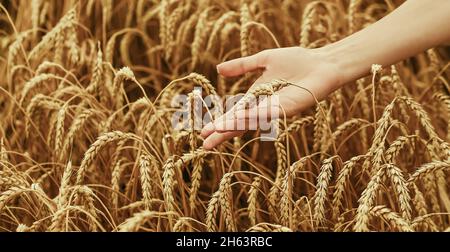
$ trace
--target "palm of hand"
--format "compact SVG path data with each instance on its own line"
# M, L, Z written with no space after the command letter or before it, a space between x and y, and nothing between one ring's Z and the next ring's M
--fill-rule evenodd
M313 105L316 103L316 99L320 100L326 97L330 93L337 89L340 83L340 79L338 70L334 65L330 63L321 55L319 51L306 49L298 47L269 50L263 55L263 62L265 70L262 76L255 82L254 86L263 83L268 83L276 79L283 79L298 86L290 86L283 89L278 92L280 104L285 111L287 116L292 116Z

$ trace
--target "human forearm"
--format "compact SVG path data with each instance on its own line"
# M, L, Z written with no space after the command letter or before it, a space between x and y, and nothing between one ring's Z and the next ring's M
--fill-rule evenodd
M450 1L446 0L409 0L389 15L378 22L340 41L320 49L323 52L329 57L330 61L335 62L337 67L342 74L341 85L359 78L369 73L372 64L390 65L419 53L427 49L446 42L450 40Z

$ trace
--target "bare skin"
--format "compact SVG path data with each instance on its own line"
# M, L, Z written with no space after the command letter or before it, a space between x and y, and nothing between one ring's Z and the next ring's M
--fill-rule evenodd
M309 49L294 47L266 50L251 56L235 59L218 65L217 70L223 77L231 77L262 69L263 73L252 86L270 82L275 79L283 79L307 89L319 100L326 98L329 94L346 84L367 75L372 65L377 64L388 66L413 56L428 49L450 41L450 0L409 0L394 11L376 23L340 41L318 49ZM243 135L245 131L236 131L234 126L239 121L245 120L251 117L257 117L258 108L241 113L233 117L224 116L205 126L200 134L205 139L203 146L206 150L210 150L222 143L234 137ZM308 92L295 86L290 86L278 91L280 104L288 117L292 116L316 104L314 97Z

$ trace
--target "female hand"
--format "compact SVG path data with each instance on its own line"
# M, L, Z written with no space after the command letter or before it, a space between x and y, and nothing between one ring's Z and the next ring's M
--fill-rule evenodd
M270 82L277 79L282 79L302 87L290 86L284 88L277 92L279 104L278 108L282 107L284 111L278 111L281 118L285 112L287 117L292 116L313 105L316 103L314 96L319 100L324 98L329 94L340 87L343 81L338 66L329 59L324 49L307 49L298 47L276 49L266 50L251 56L232 60L221 64L217 66L219 74L225 77L232 77L237 76L260 69L265 70L258 80L253 84L252 89L257 85ZM209 150L221 143L235 137L241 135L246 132L241 130L237 131L235 125L249 119L259 117L260 110L257 106L249 111L237 113L234 117L227 113L204 127L201 134L205 140L203 145L205 149Z

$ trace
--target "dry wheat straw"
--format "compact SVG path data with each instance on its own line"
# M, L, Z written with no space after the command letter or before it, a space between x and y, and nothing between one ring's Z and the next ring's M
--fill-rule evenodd
M34 117L34 122L38 122L41 118L41 113L38 113L39 109L46 108L50 110L56 110L60 107L59 103L53 100L49 97L39 94L35 96L34 96L29 104L26 109L26 112L28 116L26 119L25 124L25 135L27 138L32 127L32 121Z
M345 134L356 127L360 126L366 123L366 121L359 118L353 118L349 120L338 126L334 132L332 133L331 138L327 141L326 146L328 146L323 149L327 150Z
M88 217L87 221L89 226L89 230L92 231L97 231L97 226L96 222L98 217L97 214L97 209L95 208L94 201L94 192L87 186L76 186L73 193L75 194L75 201L80 201L80 205L84 205L83 206L86 210L89 216Z
M3 190L7 190L8 188L15 187L27 187L28 185L27 181L23 178L17 174L13 174L12 172L8 171L1 171L0 169L0 189Z
M14 64L14 63L17 59L19 52L23 46L24 41L26 40L30 33L29 31L27 32L23 32L19 34L18 35L13 43L9 46L8 53L8 66L12 68Z
M123 159L119 159L115 164L112 170L111 179L111 190L112 188L111 197L111 202L114 208L117 209L119 204L119 197L118 193L120 190L120 183L121 175L124 169L123 165L124 161Z
M443 106L445 107L447 115L447 140L450 140L450 96L446 95L442 93L437 93L433 96L438 99Z
M372 161L372 165L377 170L381 162L381 158L384 151L384 142L387 130L388 130L389 124L391 120L391 114L395 104L395 100L385 107L382 117L378 121L376 130L373 138L372 145L368 151L367 155L371 157L370 159L366 159L362 167L365 172L370 165L370 161Z
M360 28L356 25L358 25L356 21L356 15L358 11L359 5L360 5L362 1L360 0L351 0L349 4L348 15L349 30L349 34L355 33L358 28Z

